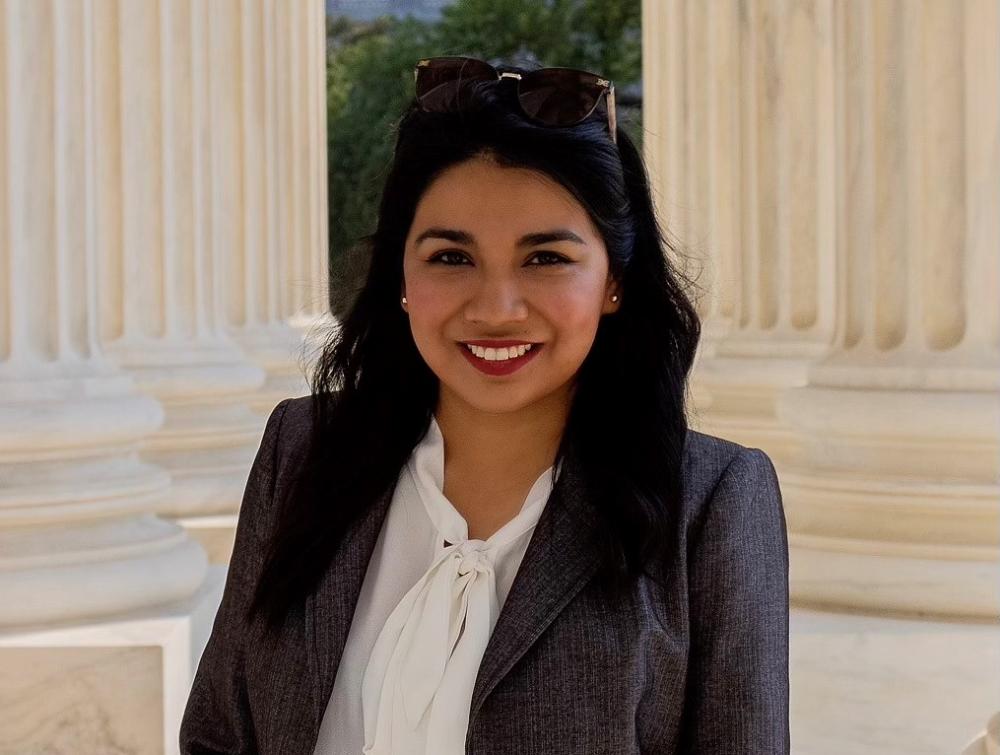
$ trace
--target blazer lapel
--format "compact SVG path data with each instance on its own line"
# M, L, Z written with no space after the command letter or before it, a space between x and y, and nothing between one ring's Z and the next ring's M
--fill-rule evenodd
M309 665L313 675L315 730L316 737L335 684L335 678L346 643L347 636L360 594L369 562L398 483L398 479L391 489L356 521L347 532L332 560L333 566L326 571L314 592L306 598L305 619L307 639L311 648Z
M486 697L539 637L597 570L598 564L594 544L598 530L597 515L589 499L582 468L571 447L565 457L562 470L530 539L481 661L471 700L470 728Z
M563 467L531 537L480 664L471 700L470 725L486 697L525 653L596 571L598 564L593 547L598 521L587 494L583 471L575 453L570 448L564 460ZM315 734L317 734L331 694L351 623L371 556L395 491L395 485L349 529L330 567L305 603L306 636L311 648L309 666L313 675Z

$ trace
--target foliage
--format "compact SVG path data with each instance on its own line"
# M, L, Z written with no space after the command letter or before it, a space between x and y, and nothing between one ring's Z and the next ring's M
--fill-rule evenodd
M599 72L620 84L636 82L641 78L641 3L636 0L497 0L462 0L444 9L438 31L443 54L473 53L485 58L512 58L522 51L530 52L542 65L570 67Z
M375 224L378 198L391 155L391 137L393 122L412 96L412 69L415 60L425 55L432 45L427 39L431 29L420 22L407 19L361 33L330 56L327 83L329 172L331 273L335 280L347 274L345 255L361 237L372 232Z
M444 8L439 23L431 24L411 18L399 19L387 16L362 24L339 16L327 19L328 69L327 85L331 274L335 278L330 290L336 298L339 280L350 280L355 271L348 254L360 238L374 231L378 198L391 155L392 124L412 96L414 62L433 55L463 54L521 64L525 61L596 71L615 81L617 91L641 80L640 0L461 0ZM632 115L619 103L619 125L641 144L641 121L637 112Z

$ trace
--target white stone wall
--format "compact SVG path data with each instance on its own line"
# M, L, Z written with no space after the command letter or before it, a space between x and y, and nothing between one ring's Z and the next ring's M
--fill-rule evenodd
M304 336L328 326L325 67L323 0L9 0L0 5L0 594L0 752L177 752L177 730L194 668L217 610L243 488L268 412L283 397L306 394Z
M697 428L767 450L778 467L789 528L791 566L793 751L797 753L956 753L985 728L991 712L1000 709L1000 562L1000 25L997 0L883 0L859 3L837 0L645 0L644 5L644 144L654 178L661 223L691 258L686 266L710 292L699 302L706 332L693 376ZM990 752L1000 749L995 717Z

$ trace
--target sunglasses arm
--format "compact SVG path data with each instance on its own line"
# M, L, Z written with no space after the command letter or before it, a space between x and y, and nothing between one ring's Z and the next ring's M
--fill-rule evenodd
M616 133L617 129L615 91L614 84L611 84L607 95L610 134L614 143L617 144Z

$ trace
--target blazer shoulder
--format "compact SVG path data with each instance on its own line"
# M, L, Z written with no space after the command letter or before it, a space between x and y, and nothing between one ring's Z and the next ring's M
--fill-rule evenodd
M286 405L285 416L282 427L288 428L289 437L283 442L294 444L295 441L308 437L314 418L314 395L304 396L284 399L279 405ZM332 403L336 404L343 392L338 390L332 394Z
M746 450L745 446L729 440L697 431L689 428L687 431L682 458L682 472L686 487L693 497L700 499L708 496L732 461Z
M285 407L283 423L283 443L288 444L308 435L313 419L313 396L309 395L300 397L288 398L281 402Z
M308 453L314 420L315 399L312 394L300 397L286 398L277 405L283 409L280 436L276 440L277 475L282 478L287 474L294 474ZM343 392L339 390L332 394L331 404L335 405Z
M730 440L689 429L686 436L682 467L689 516L697 518L707 502L720 494L755 497L765 488L780 497L775 467L769 455L760 448L746 446Z
M282 409L280 428L280 432L274 440L275 447L275 476L280 480L297 468L306 456L313 422L313 396L302 397L287 398L280 402L275 410Z

